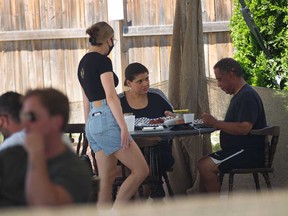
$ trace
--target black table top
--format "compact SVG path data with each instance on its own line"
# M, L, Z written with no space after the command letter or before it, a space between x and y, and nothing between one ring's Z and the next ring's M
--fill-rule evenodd
M133 138L138 138L143 137L141 138L148 137L158 137L167 139L171 139L176 136L182 136L197 135L208 134L213 132L217 130L214 128L200 128L198 129L194 129L176 130L172 130L168 129L151 131L145 131L139 130L131 131L130 134Z

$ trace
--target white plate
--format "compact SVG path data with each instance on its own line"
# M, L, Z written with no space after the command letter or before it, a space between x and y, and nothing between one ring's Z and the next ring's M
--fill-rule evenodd
M172 118L174 119L169 119L164 121L164 125L169 126L171 126L183 124L185 123L180 123L180 124L176 122L179 122L181 119L183 122L183 119L177 118Z

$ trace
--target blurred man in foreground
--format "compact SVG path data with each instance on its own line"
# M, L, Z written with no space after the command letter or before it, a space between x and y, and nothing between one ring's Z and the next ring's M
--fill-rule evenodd
M0 206L19 205L30 205L34 206L41 205L46 205L51 206L87 202L91 191L91 175L87 165L76 156L64 143L62 139L62 133L69 119L69 105L67 97L60 92L54 89L37 89L27 92L24 98L23 109L21 115L21 119L26 132L26 138L24 146L20 145L8 148L0 153ZM14 190L18 196L15 196L10 190L14 185L19 190ZM12 156L17 155L17 157Z

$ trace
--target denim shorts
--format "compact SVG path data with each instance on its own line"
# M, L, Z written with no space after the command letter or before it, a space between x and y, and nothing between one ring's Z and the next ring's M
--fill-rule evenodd
M102 106L98 107L94 107L93 102L90 102L90 110L88 120L86 124L85 130L88 141L93 151L95 152L103 150L106 155L110 155L114 153L122 148L121 141L121 132L120 128L109 107L105 99L102 99Z

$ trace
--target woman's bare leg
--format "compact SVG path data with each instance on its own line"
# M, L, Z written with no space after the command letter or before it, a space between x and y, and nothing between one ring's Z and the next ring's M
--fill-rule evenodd
M114 206L117 205L122 202L128 200L134 195L138 188L148 175L149 173L149 168L145 159L142 153L139 148L135 142L132 142L129 148L125 150L122 149L118 151L114 154L116 158L121 161L122 165L123 164L130 169L131 173L130 174L122 184L119 190L115 201Z
M95 153L98 169L98 171L100 179L100 189L98 195L98 205L112 203L112 186L114 182L117 170L116 169L117 164L117 160L113 155L107 156L105 155L103 151L99 151Z

